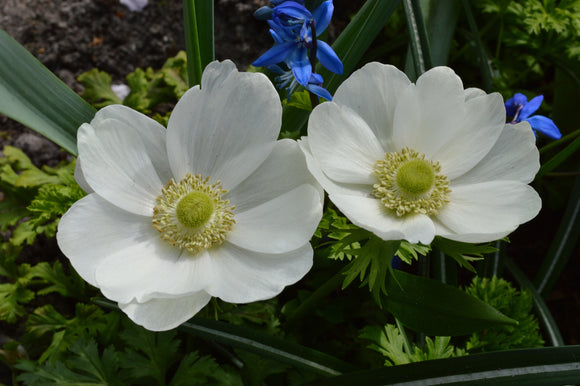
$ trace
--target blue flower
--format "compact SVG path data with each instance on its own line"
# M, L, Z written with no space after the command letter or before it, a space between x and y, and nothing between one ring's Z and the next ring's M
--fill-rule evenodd
M288 101L298 85L298 83L293 74L292 71L284 71L279 65L272 65L267 68L278 75L275 79L278 88L286 88L287 92ZM312 73L308 83L304 85L305 89L314 94L330 101L332 100L332 96L326 89L322 87L323 79L321 75Z
M526 96L520 93L516 93L512 98L508 99L505 103L506 111L509 122L514 124L523 121L527 121L535 132L539 132L553 139L560 139L562 135L552 119L546 117L541 115L537 115L531 116L540 106L544 99L543 95L537 96L528 101Z
M271 35L275 41L275 45L255 61L253 65L258 67L263 66L269 66L280 63L285 63L291 70L297 82L304 87L311 85L312 68L309 53L316 52L316 58L327 68L334 73L342 74L343 68L342 63L336 54L328 44L315 38L326 29L330 21L334 9L332 0L326 0L312 13L304 7L303 2L291 1L277 1L272 3L277 5L271 9L260 8L257 12L259 18L267 17Z

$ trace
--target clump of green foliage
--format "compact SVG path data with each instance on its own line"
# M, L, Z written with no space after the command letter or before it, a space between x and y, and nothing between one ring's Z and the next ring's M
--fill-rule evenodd
M384 364L386 366L398 365L437 359L443 359L467 355L465 350L450 345L450 337L446 337L438 336L433 339L429 337L425 337L425 345L422 347L413 343L408 342L406 336L394 325L388 324L383 328L376 326L368 326L362 329L359 337L374 342L367 346L367 347L380 353L386 357Z
M532 313L533 301L531 293L525 290L518 291L506 280L495 277L490 279L476 277L465 291L469 294L483 301L509 317L519 322L518 326L504 325L497 325L479 333L473 334L467 342L465 348L470 353L485 352L521 348L543 347L544 342L539 331L539 326L538 322Z
M367 326L362 329L358 337L373 342L367 347L380 353L385 357L385 366L390 366L435 359L443 359L476 353L511 349L541 347L544 343L539 331L539 325L532 312L532 296L527 290L518 291L506 280L495 277L491 279L475 277L470 285L465 288L465 292L492 306L504 314L518 321L518 326L506 325L498 325L473 334L465 341L458 339L456 344L451 344L451 337L437 336L433 338L426 337L424 345L420 346L409 341L405 333L394 325L388 324L383 327L373 326Z
M166 126L170 113L161 111L164 104L175 103L188 89L186 61L186 55L184 51L180 51L176 56L167 60L160 70L156 71L151 68L143 69L139 68L125 77L131 92L122 100L112 91L111 86L112 78L108 73L95 69L82 74L78 78L85 88L82 96L96 108L101 108L113 104L123 104L144 114L153 114L153 118Z

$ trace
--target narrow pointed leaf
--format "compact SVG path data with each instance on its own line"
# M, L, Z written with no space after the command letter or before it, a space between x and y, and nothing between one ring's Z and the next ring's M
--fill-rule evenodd
M333 385L382 385L386 384L411 385L536 385L550 386L555 385L576 384L580 378L580 346L546 348L506 351L472 355L456 358L427 361L396 366L375 370L355 372L335 377L331 377L316 381L315 386Z
M76 139L76 133L78 128L82 123L90 121L97 110L93 108L52 73L17 42L4 31L0 29L0 113L5 115L27 126L48 138L73 154L77 154Z
M384 305L401 323L414 330L428 335L449 336L466 335L499 324L509 324L514 325L518 323L485 303L452 286L444 284L439 281L413 275L400 271L393 271L393 277L387 282L387 294Z
M403 0L404 7L408 29L410 46L414 65L415 73L417 77L432 67L432 62L429 43L425 24L423 18L421 8L418 0Z

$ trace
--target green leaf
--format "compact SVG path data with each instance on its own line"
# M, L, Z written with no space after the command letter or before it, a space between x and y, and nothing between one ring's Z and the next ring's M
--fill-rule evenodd
M573 155L577 153L577 151L580 147L580 137L577 137L576 139L553 157L543 164L536 175L535 179L538 179L552 171Z
M385 308L390 312L406 326L416 331L431 335L449 336L466 335L489 327L498 324L517 324L517 322L501 313L485 303L456 288L437 281L394 270L392 279L387 282L387 295L384 301Z
M18 121L50 139L71 153L77 155L76 134L78 128L82 123L91 121L96 111L61 81L4 31L0 29L0 113Z
M335 385L375 385L384 384L411 385L423 384L466 385L538 385L548 386L553 385L575 384L580 378L580 368L577 361L580 356L580 346L569 346L565 347L516 350L472 355L455 358L436 360L391 367L375 370L354 372L340 376L321 379L316 381L316 386Z
M29 303L35 296L34 292L24 287L19 281L15 283L10 283L0 284L0 320L3 320L9 323L15 323L18 319L26 314L26 308L22 305Z
M340 374L344 372L352 371L355 367L350 364L341 361L329 355L294 343L257 332L249 329L231 325L216 321L195 317L180 327L185 332L224 344L258 354L265 357L325 376Z
M159 333L153 333L135 325L133 328L127 329L121 333L121 337L127 344L131 348L127 349L121 360L121 367L127 370L130 377L136 379L151 379L155 380L157 384L164 384L169 367L175 360L175 354L177 353L180 341L176 339L176 330Z
M403 0L403 2L409 34L411 51L415 70L415 74L417 77L432 67L432 62L429 42L425 24L423 19L421 7L418 0Z
M213 2L204 0L183 0L185 36L187 57L187 63L189 82L190 87L200 84L203 70L214 58L213 7Z
M212 385L242 385L241 381L237 375L226 371L224 368L217 364L215 360L209 356L201 356L195 351L184 356L170 382L168 386Z
M564 340L552 315L544 300L531 282L527 277L511 259L505 259L505 265L509 270L521 287L525 288L532 293L534 304L534 308L544 331L544 335L552 346L564 346Z
M476 273L475 269L470 262L483 259L485 254L492 253L497 250L495 247L488 244L474 244L461 242L447 239L440 237L436 237L432 243L432 247L438 249L439 251L452 258L461 266L469 270L474 273Z
M475 46L476 53L480 69L480 71L483 83L483 88L486 92L490 92L494 89L493 80L493 70L490 64L491 62L489 58L485 47L479 35L480 35L471 7L469 0L462 0L465 18L466 18L470 28L472 44Z
M39 263L31 268L31 276L40 280L49 285L37 291L37 295L45 295L51 293L56 292L65 297L82 298L84 294L85 286L84 281L76 274L66 274L63 269L62 265L58 260L51 266L46 262Z
M111 87L112 77L107 73L94 68L94 69L84 73L77 77L77 80L82 83L85 88L82 97L94 106L99 109L108 105L115 104L121 104L122 102L120 98L114 93Z

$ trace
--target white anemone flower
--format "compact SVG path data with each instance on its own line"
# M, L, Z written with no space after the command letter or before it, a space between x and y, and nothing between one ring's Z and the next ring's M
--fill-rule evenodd
M74 204L60 221L57 236L59 246L81 276L119 306L133 321L151 330L166 330L176 327L194 315L214 297L233 303L245 303L272 298L304 276L312 266L313 251L309 241L322 215L323 190L308 172L304 156L296 142L288 139L278 140L282 110L276 90L264 74L239 73L231 61L209 63L203 74L201 85L190 89L179 101L170 118L167 130L157 122L129 108L119 105L108 106L98 112L90 124L83 124L78 130L79 168L76 174L78 183L90 193Z
M404 73L392 66L371 62L354 73L338 88L332 101L317 106L311 114L308 126L308 136L303 138L301 146L306 155L309 169L328 193L331 201L355 224L386 240L404 239L410 242L428 244L437 236L464 242L486 242L502 238L537 215L542 204L538 194L529 185L539 168L539 156L533 133L528 124L505 125L506 113L502 97L498 93L488 94L476 88L464 89L460 78L448 67L439 67L426 71L413 85Z

